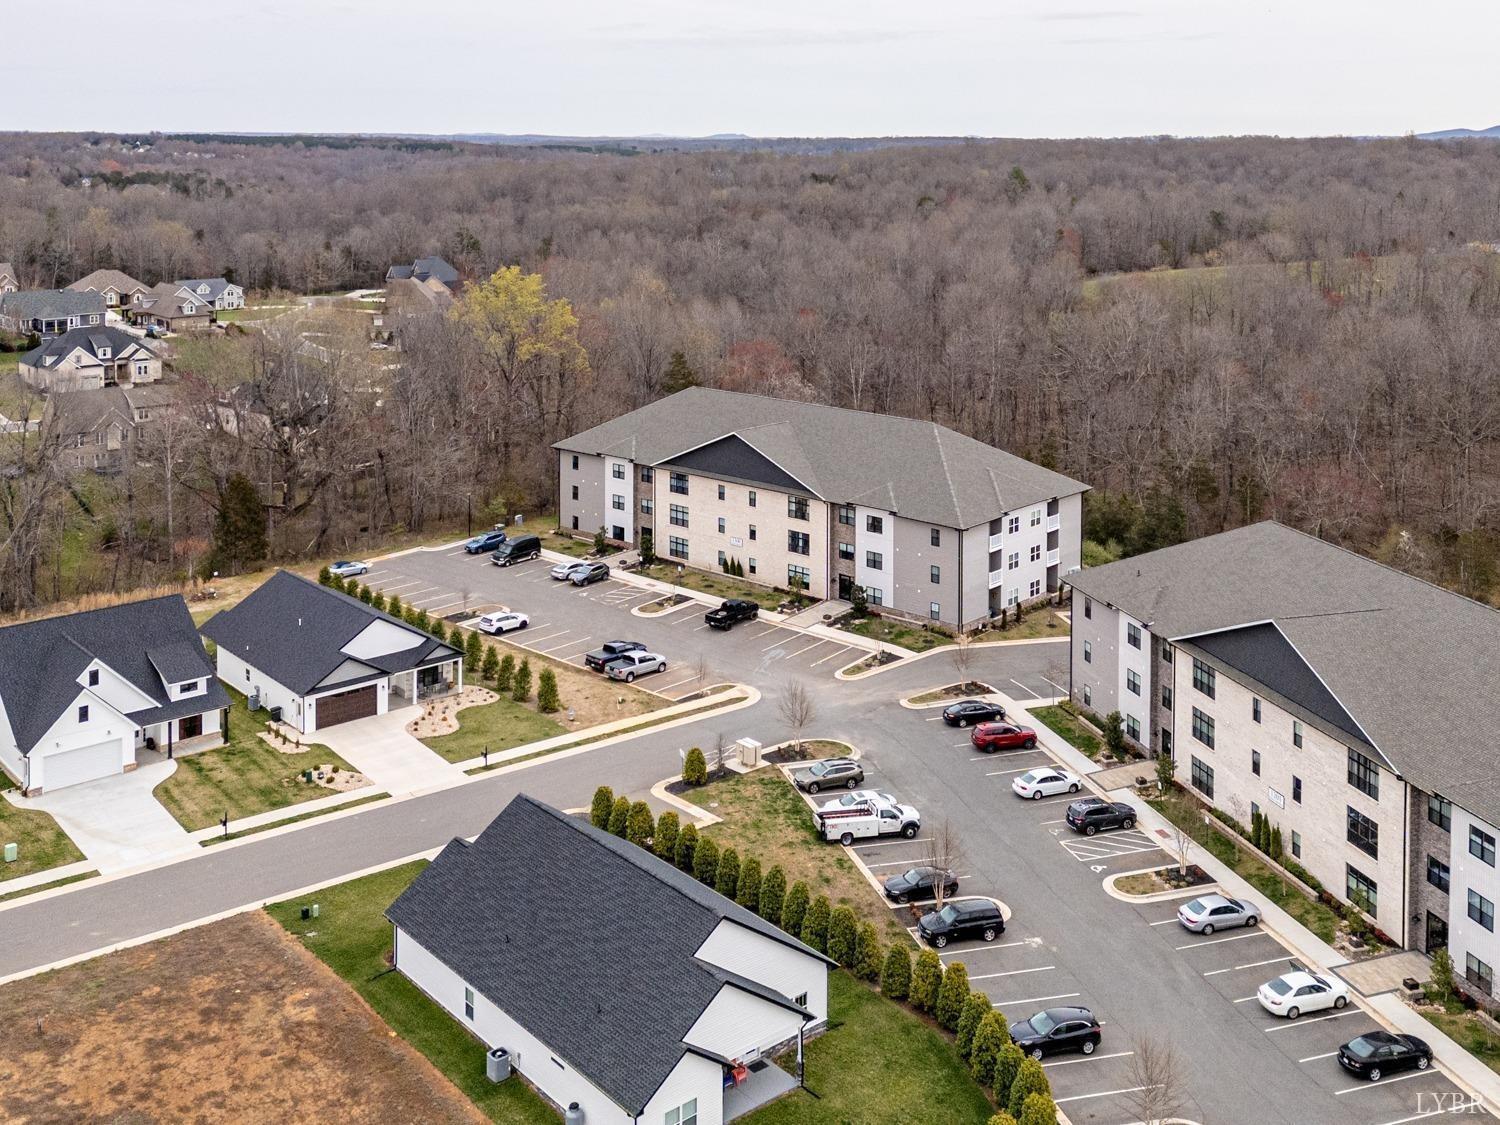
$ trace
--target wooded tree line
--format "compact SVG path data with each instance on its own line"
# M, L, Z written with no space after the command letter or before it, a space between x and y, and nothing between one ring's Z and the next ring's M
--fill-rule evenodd
M313 291L379 284L389 263L440 252L475 281L520 266L499 300L409 324L400 373L370 372L355 340L344 363L312 362L293 330L237 341L238 360L186 358L186 378L216 385L246 381L288 405L317 403L318 425L219 435L184 488L176 534L207 536L227 471L285 486L292 510L272 518L271 550L292 556L454 516L470 497L496 515L549 502L554 439L692 381L934 419L1094 485L1089 533L1128 553L1266 517L1280 518L1480 596L1494 588L1500 519L1500 276L1495 255L1466 244L1500 240L1500 145L1485 142L1220 140L1014 141L820 155L702 152L617 157L455 145L451 152L252 146L158 138L146 153L74 136L10 138L0 149L0 252L33 284L62 284L98 266L116 266L143 278L227 273L250 288ZM201 192L157 184L81 186L83 175L200 171ZM155 491L141 534L160 539Z

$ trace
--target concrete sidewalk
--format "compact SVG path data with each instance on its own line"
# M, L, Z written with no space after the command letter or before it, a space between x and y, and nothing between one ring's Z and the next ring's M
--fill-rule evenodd
M395 797L460 783L465 779L462 770L448 762L406 731L406 725L421 714L420 707L406 707L384 714L356 720L319 730L315 737L369 779L374 787L370 792L384 790ZM316 764L309 756L309 765Z

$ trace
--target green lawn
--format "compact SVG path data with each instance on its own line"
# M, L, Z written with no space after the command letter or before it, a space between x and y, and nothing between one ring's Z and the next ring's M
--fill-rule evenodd
M805 1075L811 1094L798 1090L742 1119L749 1125L848 1125L852 1123L939 1121L956 1125L983 1125L994 1111L983 1090L974 1082L953 1044L926 1022L839 970L829 976L830 1030L805 1045ZM795 1052L777 1061L795 1074Z
M257 736L264 728L265 712L251 716L243 696L230 689L229 742L222 747L179 758L175 773L157 786L153 794L189 832L218 824L225 811L231 820L331 795L334 791L302 780L302 771L323 763L346 771L353 768L325 746L316 745L304 754L282 754Z
M19 845L19 859L14 863L0 863L0 889L5 881L81 860L84 856L48 813L32 809L19 809L0 796L0 846L13 842Z
M457 732L423 740L427 746L451 762L459 762L478 757L486 747L492 753L567 733L567 729L560 723L505 696L493 703L464 709L458 712L460 728Z
M1028 708L1030 714L1091 759L1096 759L1103 750L1103 742L1085 726L1071 703L1065 701L1056 705Z
M494 1086L484 1077L485 1050L482 1044L400 973L387 971L385 957L392 948L392 929L382 913L426 865L419 861L324 889L302 899L268 906L267 912L350 985L394 1031L444 1073L489 1119L510 1125L555 1124L559 1117L518 1078ZM321 916L307 924L300 920L301 905L318 902Z
M636 572L651 578L725 599L735 598L753 601L763 608L775 609L789 596L770 588L754 584L741 579L683 566L680 576L676 565L660 561L648 567L639 568Z
M845 621L839 626L847 631L875 640L900 646L916 652L923 652L936 647L953 643L955 638L946 630L872 614L862 619Z
M1068 636L1070 631L1067 622L1050 609L1036 608L1028 611L1019 623L1013 623L1002 629L992 629L985 632L976 639L988 642L1007 640L1032 639L1052 637L1063 638Z
M1466 1011L1457 1000L1446 1005L1446 1011L1436 1012L1424 1008L1418 1009L1424 1017L1492 1070L1500 1074L1500 1036L1480 1024L1473 1013Z

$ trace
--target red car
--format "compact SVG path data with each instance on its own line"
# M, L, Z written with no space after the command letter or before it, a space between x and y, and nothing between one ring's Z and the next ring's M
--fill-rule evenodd
M971 735L971 743L979 750L986 753L998 750L1021 748L1030 749L1036 746L1036 735L1034 729L1006 722L989 722L976 725Z

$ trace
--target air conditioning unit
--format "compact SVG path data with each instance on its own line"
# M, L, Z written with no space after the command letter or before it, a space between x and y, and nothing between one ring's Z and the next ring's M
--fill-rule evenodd
M250 694L247 700L248 709L252 712L259 710L261 706L260 695L258 689Z

